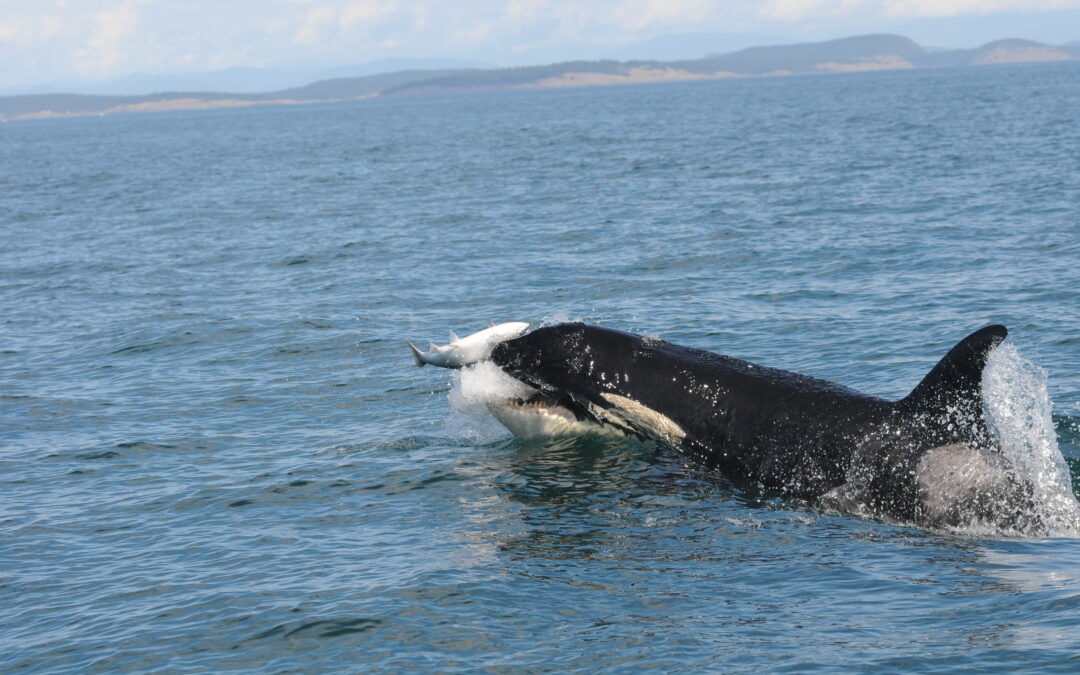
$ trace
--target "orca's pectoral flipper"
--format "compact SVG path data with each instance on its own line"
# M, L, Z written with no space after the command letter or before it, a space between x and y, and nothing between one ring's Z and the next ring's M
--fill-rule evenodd
M908 396L899 402L900 406L913 413L929 413L948 417L951 424L958 424L976 432L984 430L983 411L981 389L982 373L989 355L1007 336L1007 329L1001 325L991 325L978 330L961 341L944 356Z

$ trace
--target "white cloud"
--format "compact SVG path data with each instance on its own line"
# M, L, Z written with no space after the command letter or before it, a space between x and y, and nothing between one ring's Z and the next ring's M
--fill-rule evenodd
M0 43L12 41L12 38L17 34L18 30L16 23L10 20L5 22L0 23Z
M716 3L709 0L628 0L617 7L615 14L619 26L624 30L639 31L659 26L670 25L690 25L699 22L716 13Z
M575 3L564 3L557 6L554 13L559 29L560 36L567 38L576 38L584 34L594 20L587 6L579 5Z
M306 11L300 28L295 33L292 39L293 44L311 46L335 39L339 31L353 29L368 30L372 21L389 15L397 9L393 2L382 2L378 0L354 0L346 3L326 2ZM289 0L295 2L305 0Z
M883 5L884 14L889 17L901 18L928 17L942 17L964 15L981 15L1009 11L1021 11L1025 12L1059 10L1063 9L1080 8L1080 0L884 0Z
M369 21L389 14L395 10L395 5L391 2L380 2L376 0L358 0L347 4L340 9L339 22L344 27L351 27L357 24Z
M492 33L492 24L483 22L475 22L468 26L459 28L452 33L450 37L449 42L457 44L468 45L476 45L486 40Z
M62 24L61 19L55 15L45 15L40 18L38 38L43 41L47 41L56 35L61 30Z
M840 16L850 13L858 7L874 3L868 3L863 0L768 0L758 13L764 18L787 22L794 22L812 18L819 18L825 16Z
M300 45L312 45L319 42L325 29L336 21L337 13L337 7L331 4L322 4L306 12L302 25L293 38L293 43Z
M450 26L446 40L447 44L473 46L488 42L506 41L540 22L550 21L557 9L547 0L510 0L504 4L494 6L485 12L475 12L471 15L459 16L444 16L448 20L445 25ZM425 16L425 25L429 17Z
M49 14L10 16L0 22L0 44L7 43L18 43L30 45L51 39L61 28L61 20L55 15Z
M432 14L431 9L426 5L420 4L416 4L408 8L408 12L412 18L412 25L414 31L422 30L428 26L430 22Z
M136 31L140 19L136 0L129 1L111 8L95 12L92 17L93 31L84 48L75 52L76 68L81 72L93 74L107 74L124 59L123 42Z
M982 15L1008 11L1025 12L1048 11L1080 7L1080 0L768 0L757 12L763 18L787 22L794 22L806 20L818 20L849 15L861 11L887 18L925 18L967 15Z
M507 22L519 26L527 24L545 16L550 3L546 0L509 0L504 9L504 15Z

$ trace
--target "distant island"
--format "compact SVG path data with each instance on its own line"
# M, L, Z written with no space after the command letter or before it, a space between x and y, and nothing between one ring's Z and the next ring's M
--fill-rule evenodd
M800 44L752 47L725 54L711 54L699 59L678 61L573 61L540 66L494 69L409 70L366 76L320 80L309 85L265 93L165 92L131 96L110 96L55 93L0 97L0 121L107 114L206 109L275 104L279 105L358 100L383 97L523 89L617 85L728 78L966 66L1075 60L1080 59L1080 40L1058 47L1021 39L998 40L974 49L929 51L908 38L896 35L879 34Z

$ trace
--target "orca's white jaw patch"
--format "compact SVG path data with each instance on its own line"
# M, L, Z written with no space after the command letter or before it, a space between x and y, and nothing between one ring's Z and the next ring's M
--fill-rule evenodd
M605 433L620 434L617 430L580 419L570 410L539 394L528 399L506 399L498 401L488 402L487 407L494 417L517 437L529 438L586 435Z
M601 423L580 416L538 391L528 398L511 398L488 402L487 407L496 419L516 436L528 438L593 434L634 435L644 435L672 443L677 443L686 437L685 431L670 418L657 411L626 397L607 393L600 394L611 407L605 408L589 403L590 415Z
M604 419L617 425L667 442L674 443L681 441L686 437L686 433L677 423L667 416L632 399L607 392L599 394L612 406L601 413Z

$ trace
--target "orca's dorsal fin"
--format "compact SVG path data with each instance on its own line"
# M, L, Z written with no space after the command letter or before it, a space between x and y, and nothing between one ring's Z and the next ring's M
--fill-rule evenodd
M982 373L989 355L1007 336L1007 329L1001 325L991 325L978 330L962 340L947 353L900 404L913 411L932 413L952 412L973 419L982 419L982 402L981 389Z

